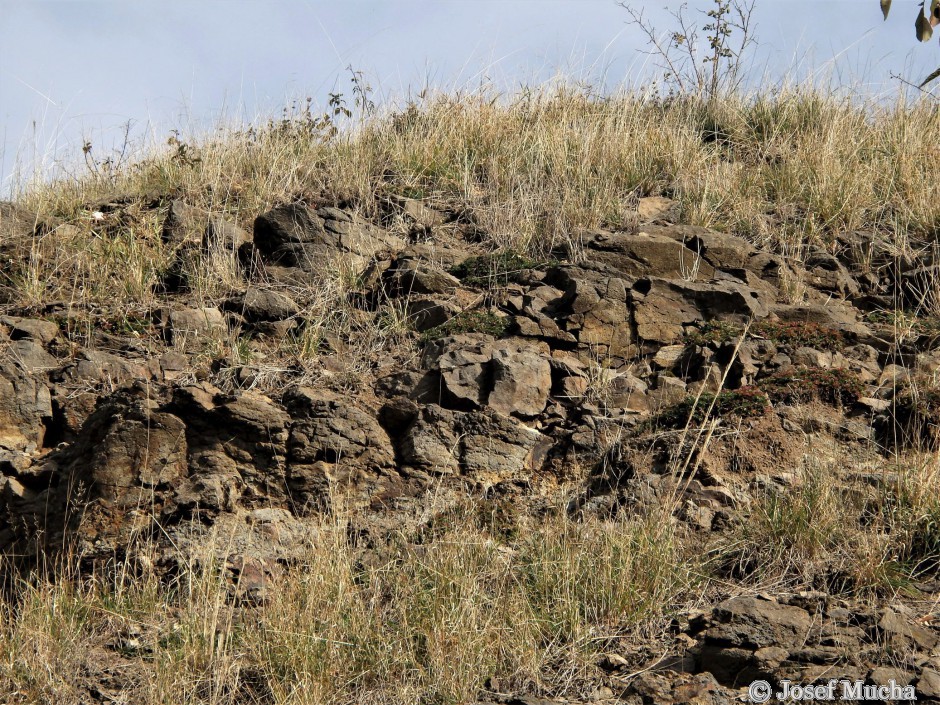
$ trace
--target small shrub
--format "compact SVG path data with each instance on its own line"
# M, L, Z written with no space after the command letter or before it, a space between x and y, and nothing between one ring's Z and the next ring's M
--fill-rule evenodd
M856 373L848 370L838 369L827 370L816 368L799 367L779 372L758 382L758 387L765 392L773 403L801 403L817 399L830 404L844 404L856 402L864 391L864 385Z
M840 331L822 326L816 323L760 321L754 324L749 331L751 335L769 340L782 345L794 347L809 347L824 350L834 351L841 350L845 345L845 337Z
M696 331L686 334L685 338L687 345L694 346L719 345L737 340L741 336L742 328L734 323L717 320L703 322Z
M699 425L706 421L709 408L712 408L712 416L723 418L731 416L741 418L751 418L763 416L770 405L767 394L755 387L749 386L736 390L726 390L718 394L704 393L697 399L691 396L666 410L657 417L656 424L661 427L680 428L688 424Z
M422 337L423 342L427 342L458 334L469 333L484 333L497 338L502 336L506 331L508 324L507 320L490 311L463 311L455 316L445 323L425 331Z
M518 283L522 281L522 274L529 270L547 266L551 266L552 262L534 260L512 251L505 251L470 258L452 268L448 271L468 285L482 287L504 286L510 283Z

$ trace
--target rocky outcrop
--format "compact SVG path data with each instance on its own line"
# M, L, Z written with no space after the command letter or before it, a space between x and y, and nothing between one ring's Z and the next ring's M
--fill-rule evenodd
M277 207L257 217L254 226L254 242L262 256L276 264L313 272L321 271L326 267L337 266L341 259L344 265L359 270L364 269L371 259L399 251L404 247L403 241L384 230L375 227L342 210L330 207L315 210L303 204L295 203Z
M6 306L0 323L0 549L15 555L67 548L91 561L125 555L139 538L149 538L169 556L192 548L209 530L227 531L232 541L223 569L238 583L232 599L262 602L267 581L298 559L317 516L348 511L351 534L370 550L472 497L495 497L538 518L548 512L540 488L570 487L569 517L654 517L668 505L673 523L695 539L739 525L760 493L794 483L793 469L825 441L857 455L913 445L940 448L940 398L927 392L940 371L936 319L893 320L880 308L895 300L922 300L937 264L899 260L860 235L830 250L809 249L804 262L793 263L733 235L668 222L672 202L641 202L635 230L583 233L580 250L537 262L513 253L482 253L459 215L397 197L382 204L375 223L350 210L295 201L257 215L252 233L180 201L170 201L162 236L180 281L198 258L233 254L232 289L197 301L168 285L147 311L76 310L55 301L37 311ZM628 678L616 693L621 702L726 702L750 679L814 681L831 673L878 683L893 674L928 693L940 692L935 631L897 604L872 607L817 595L723 596L672 628L685 647L676 659ZM3 205L0 226L17 244L39 247L56 228ZM338 270L347 275L335 310L323 311L322 287ZM895 664L877 650L885 644L912 657ZM369 350L352 360L358 344Z

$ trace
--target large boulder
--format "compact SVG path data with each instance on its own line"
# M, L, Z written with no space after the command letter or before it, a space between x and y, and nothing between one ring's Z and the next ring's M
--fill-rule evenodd
M272 263L313 272L323 272L340 262L357 270L362 270L371 259L399 251L405 246L401 239L346 212L335 208L322 208L315 210L301 203L280 205L259 216L254 223L254 241L263 258Z

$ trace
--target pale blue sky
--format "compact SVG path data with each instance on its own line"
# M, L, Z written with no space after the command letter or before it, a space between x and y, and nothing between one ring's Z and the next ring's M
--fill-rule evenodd
M287 0L262 2L255 0L0 0L0 193L9 192L15 164L51 167L80 159L83 139L91 139L99 155L112 145L128 120L133 121L133 137L163 141L173 127L192 134L218 123L221 115L228 121L275 115L290 99L310 96L322 104L331 90L348 91L347 64L363 71L378 95L395 98L429 85L436 89L475 88L485 79L504 89L545 81L558 74L605 84L636 83L651 75L641 36L614 0ZM756 0L757 73L777 78L797 63L801 72L832 71L841 83L864 82L864 90L889 93L898 89L888 75L898 72L918 81L940 64L940 48L935 40L920 46L912 39L916 0L895 0L891 18L884 24L876 0ZM678 2L635 0L662 30L670 27L664 8L678 8ZM690 10L710 8L710 0L689 0Z

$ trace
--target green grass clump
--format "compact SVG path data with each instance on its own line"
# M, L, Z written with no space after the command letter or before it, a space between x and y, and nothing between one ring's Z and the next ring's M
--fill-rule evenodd
M793 347L809 347L822 350L835 351L843 349L845 345L845 338L841 331L825 327L816 323L800 322L787 322L761 321L756 323L750 328L749 333L754 336L766 339L778 344Z
M541 267L549 266L552 262L535 260L513 251L504 251L469 258L463 262L451 268L449 272L470 286L485 287L504 286L510 283L521 283L525 272Z
M654 424L659 427L680 428L687 424L700 425L706 421L711 408L711 416L721 418L729 417L752 418L763 416L769 407L768 395L757 387L749 386L740 389L723 391L716 395L711 393L703 393L698 398L691 396L669 408L658 416Z
M759 388L763 390L773 403L800 403L817 400L836 405L855 403L864 392L865 386L856 373L849 370L839 369L826 370L817 368L799 367L779 372L758 382Z
M508 327L508 322L505 318L501 317L490 311L462 311L445 323L425 331L422 337L423 342L428 342L450 336L467 333L484 333L498 338L505 334Z

